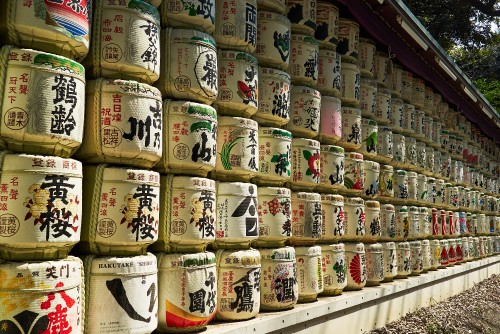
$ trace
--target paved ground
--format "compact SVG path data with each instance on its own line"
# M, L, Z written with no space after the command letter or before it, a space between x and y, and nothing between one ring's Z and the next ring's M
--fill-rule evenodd
M475 285L472 289L468 290L445 301L409 314L397 321L390 323L384 327L376 329L367 334L421 334L425 333L432 334L500 334L500 276L494 274L492 277L480 283Z

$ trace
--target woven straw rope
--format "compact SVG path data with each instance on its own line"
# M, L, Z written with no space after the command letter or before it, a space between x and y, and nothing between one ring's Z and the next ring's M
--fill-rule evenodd
M99 214L100 200L100 195L103 183L103 176L106 165L98 165L95 171L94 180L94 190L91 199L92 203L90 212L91 222L89 229L89 246L92 253L97 254L98 250L96 243L96 227L97 219ZM95 185L100 185L96 187Z

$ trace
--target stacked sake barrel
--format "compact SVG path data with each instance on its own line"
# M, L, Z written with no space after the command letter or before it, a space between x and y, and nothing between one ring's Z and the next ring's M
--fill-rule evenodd
M10 332L24 332L27 328L39 332L82 332L85 324L82 312L85 306L84 269L81 259L68 255L71 248L79 241L82 228L82 163L71 158L82 142L83 137L85 98L85 68L77 62L87 56L89 45L89 13L84 0L78 9L58 3L9 1L3 3L2 19L4 23L0 29L0 55L1 63L0 104L3 124L0 129L0 157L2 193L0 200L0 271L1 278L0 315L3 330ZM65 319L59 323L53 319Z

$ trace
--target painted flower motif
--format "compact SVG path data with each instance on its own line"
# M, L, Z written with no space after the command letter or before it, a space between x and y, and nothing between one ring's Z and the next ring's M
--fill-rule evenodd
M314 179L319 179L320 173L320 155L318 152L314 153L309 152L311 151L304 150L303 153L304 158L306 159L308 164L308 168L306 171L306 175L310 176Z
M350 263L349 270L351 277L356 284L361 285L364 281L362 273L362 265L361 258L359 254L356 254L353 258Z

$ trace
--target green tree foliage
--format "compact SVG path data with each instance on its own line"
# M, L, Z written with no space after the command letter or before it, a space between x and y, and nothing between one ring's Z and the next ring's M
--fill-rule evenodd
M496 110L500 110L500 80L496 79L486 78L481 78L474 81L476 85L481 92Z

